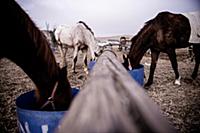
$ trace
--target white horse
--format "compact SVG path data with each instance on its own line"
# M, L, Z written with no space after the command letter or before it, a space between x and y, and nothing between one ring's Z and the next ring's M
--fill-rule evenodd
M75 73L75 68L78 56L78 51L81 50L83 54L84 68L84 70L87 74L87 52L89 47L91 54L92 61L93 59L94 61L96 53L98 53L99 49L96 40L92 31L83 21L79 21L77 24L71 27L64 26L60 26L56 28L54 32L55 38L56 42L57 40L59 50L61 54L62 59L62 63L65 67L66 63L66 53L68 48L73 48L74 50L73 57L73 61L72 68Z

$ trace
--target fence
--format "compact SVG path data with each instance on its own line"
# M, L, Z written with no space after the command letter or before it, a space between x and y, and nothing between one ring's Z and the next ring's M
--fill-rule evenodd
M116 58L114 53L110 51L105 51L99 58L96 63L85 85L79 94L74 100L69 110L61 124L58 131L59 133L72 132L88 132L104 132L102 133L109 132L107 133L116 132L144 132L171 133L175 131L163 117L161 114L159 109L151 100L146 94L145 90L138 85L131 77L125 69L121 64Z

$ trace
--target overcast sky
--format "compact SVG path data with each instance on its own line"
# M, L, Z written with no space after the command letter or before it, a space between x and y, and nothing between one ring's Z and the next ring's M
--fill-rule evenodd
M49 23L50 27L51 28L55 26L61 25L72 25L81 20L86 22L92 29L95 33L96 36L125 35L127 34L129 35L133 35L137 33L144 24L145 22L154 17L161 11L170 11L176 13L181 13L195 11L200 10L200 0L16 0L29 15L40 29L46 29L45 22Z

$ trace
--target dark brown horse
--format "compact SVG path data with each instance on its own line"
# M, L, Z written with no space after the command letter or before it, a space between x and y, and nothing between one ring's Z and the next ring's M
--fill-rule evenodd
M146 25L141 29L137 35L132 38L132 43L130 51L128 57L129 57L132 68L136 68L139 64L146 51L149 49L151 50L151 61L150 72L148 80L146 84L144 85L148 86L152 84L153 82L153 77L157 62L160 52L164 52L168 54L170 60L172 65L172 67L175 73L175 80L176 78L175 84L179 84L180 86L180 77L179 75L177 62L175 49L180 48L184 48L190 46L189 40L191 32L191 29L189 21L186 17L180 14L175 14L168 12L161 12L154 18L146 23Z
M69 107L71 100L71 88L66 76L67 76L66 68L60 69L51 50L48 42L42 32L38 29L30 18L14 0L2 0L4 1L1 7L1 17L4 19L1 19L1 39L0 58L6 57L7 58L14 62L23 69L26 74L30 77L35 84L37 88L36 95L38 99L38 107L40 107L49 100L52 100L56 110L61 110L66 109ZM50 107L50 105L47 105L46 109ZM8 15L5 17L3 16Z

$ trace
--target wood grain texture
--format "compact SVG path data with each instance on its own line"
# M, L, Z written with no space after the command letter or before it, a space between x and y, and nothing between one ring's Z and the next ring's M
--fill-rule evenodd
M131 77L125 69L119 62L111 51L105 51L99 58L96 63L85 84L84 88L74 100L70 108L57 132L62 133L71 132L69 133L86 132L108 133L117 132L147 132L168 133L175 132L174 128L170 126L168 122L164 119L160 112L160 110L152 101L147 95L143 88L140 87Z

